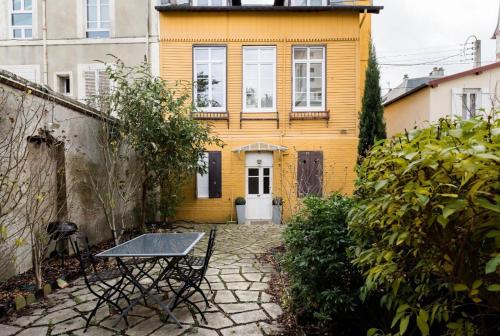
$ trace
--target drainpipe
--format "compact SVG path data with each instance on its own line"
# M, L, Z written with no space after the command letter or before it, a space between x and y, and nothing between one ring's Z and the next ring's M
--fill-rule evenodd
M145 55L148 62L150 62L150 45L149 41L150 31L150 2L149 0L145 0L147 13L146 14L146 51Z
M43 50L43 84L48 85L48 61L47 40L47 30L46 9L46 0L42 0L42 28Z

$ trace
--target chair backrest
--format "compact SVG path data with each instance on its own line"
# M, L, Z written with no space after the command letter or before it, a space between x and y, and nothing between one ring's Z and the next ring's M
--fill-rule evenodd
M207 245L207 249L204 262L203 269L204 274L208 268L209 263L211 258L214 251L216 235L217 235L217 227L213 226L210 231L208 244Z
M97 270L96 261L90 249L90 245L88 237L80 237L78 236L73 239L69 239L71 245L77 259L78 259L80 266L80 270L85 277L87 274L87 269L91 266L95 273Z

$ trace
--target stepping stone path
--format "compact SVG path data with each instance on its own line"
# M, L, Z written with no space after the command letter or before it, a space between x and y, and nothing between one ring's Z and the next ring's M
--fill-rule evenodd
M271 273L275 271L271 266L262 264L258 261L258 257L272 247L280 244L283 227L278 225L219 225L214 252L207 273L207 278L211 283L213 294L208 290L208 286L204 283L201 287L209 297L211 306L204 311L208 324L203 323L201 316L182 305L174 309L174 314L183 325L182 330L170 321L164 322L156 305L152 304L147 307L139 303L129 314L129 329L122 321L114 328L118 315L111 313L105 305L99 309L87 332L83 330L85 323L84 318L95 305L95 298L87 289L82 279L75 280L68 288L57 291L49 296L45 303L35 303L26 314L0 326L0 335L17 336L44 336L67 335L109 336L116 335L167 336L188 335L211 336L224 336L281 335L281 329L276 320L282 312L280 305L271 302L271 298L266 292ZM204 255L211 225L179 224L174 228L174 232L203 231L207 233L204 238L195 248L195 255ZM197 294L191 298L203 311L205 304L201 295Z

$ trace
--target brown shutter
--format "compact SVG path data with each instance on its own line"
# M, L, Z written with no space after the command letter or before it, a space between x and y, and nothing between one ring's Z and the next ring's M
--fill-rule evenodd
M322 196L323 182L323 153L320 151L302 151L298 153L297 176L297 193L300 198L309 195Z
M209 179L209 198L221 198L222 196L221 168L221 151L210 151L209 154L209 165L208 169Z

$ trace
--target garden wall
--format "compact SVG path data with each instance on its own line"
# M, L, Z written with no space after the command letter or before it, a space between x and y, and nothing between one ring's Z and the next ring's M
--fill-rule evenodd
M58 219L66 219L77 224L80 231L90 239L91 245L111 237L111 232L106 222L102 208L89 183L88 176L104 176L105 168L98 140L103 120L99 112L77 101L20 78L8 72L0 71L0 140L4 138L13 116L17 115L23 109L31 119L31 124L22 131L22 149L30 148L29 136L38 133L38 130L46 130L54 139L64 139L64 156L59 161L59 167L63 175L65 211L58 214ZM0 281L14 274L25 272L31 268L31 248L27 232L22 228L26 226L26 216L21 215L23 211L11 212L7 221L3 220L0 225L11 226L9 230L3 230L0 245L13 244L19 245L13 255L8 255L5 248L0 248L0 259L9 260L8 267L2 266ZM134 223L138 223L138 211L139 203L138 201L124 209L127 219ZM33 166L34 162L28 160L38 160L36 155L28 155L26 167ZM3 174L6 170L5 157L0 165ZM16 127L22 127L21 123L16 123ZM7 204L0 204L5 209Z

